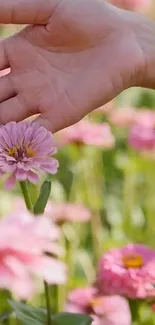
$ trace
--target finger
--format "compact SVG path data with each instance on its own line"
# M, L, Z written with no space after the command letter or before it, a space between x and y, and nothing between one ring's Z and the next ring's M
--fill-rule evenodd
M16 94L12 86L11 80L10 78L10 74L7 74L7 75L0 77L0 102L2 102L10 98L15 96ZM0 74L1 76L1 71Z
M21 100L19 95L16 96L5 101L0 104L0 124L5 124L8 122L12 121L16 121L17 122L22 120L37 113L36 110L36 108L28 108L25 103Z
M9 68L9 61L7 55L6 47L5 44L6 44L5 40L1 41L0 42L0 70L2 70L8 68Z
M51 13L52 9L52 1L40 0L0 0L0 23L9 24L11 23L16 24L46 24L46 19L48 22L48 19ZM53 0L54 3L55 0Z

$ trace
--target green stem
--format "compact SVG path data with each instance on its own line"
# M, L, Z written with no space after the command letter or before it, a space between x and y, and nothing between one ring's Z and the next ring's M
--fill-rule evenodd
M137 300L129 300L130 311L131 313L132 319L132 323L133 325L138 322L139 325L140 323L139 324L140 319L139 308L141 304L141 302Z
M29 192L28 185L27 181L23 181L25 182L20 182L20 185L21 189L24 199L27 209L32 212L33 211L33 207L31 199Z
M47 316L47 323L48 325L52 325L52 320L51 316L50 303L49 291L49 287L46 281L44 281L44 287L46 302Z

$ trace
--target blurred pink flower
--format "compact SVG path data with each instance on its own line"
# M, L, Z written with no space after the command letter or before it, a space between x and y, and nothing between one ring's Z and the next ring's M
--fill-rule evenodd
M88 222L91 218L91 213L89 209L82 205L77 203L70 203L66 202L60 203L56 202L48 201L45 211L45 216L50 218L54 223L69 222L74 222L81 223ZM18 211L19 209L22 211L27 210L24 202L20 197L16 197L13 203L13 207L14 211Z
M27 299L35 294L35 287L33 279L33 275L38 276L50 283L65 283L65 269L64 264L54 258L47 256L43 253L48 252L55 254L59 251L59 247L57 246L56 241L58 239L59 233L58 229L47 219L43 217L39 217L35 218L27 212L18 213L0 221L0 288L4 288L11 291L21 299Z
M73 313L79 313L88 314L92 316L94 320L92 325L131 325L131 317L128 303L125 298L118 296L100 296L95 288L85 288L81 289L77 289L70 293L68 299L68 303L66 307L66 311Z
M131 128L129 135L129 145L133 148L140 151L154 151L155 149L155 128L153 127L137 124Z
M134 123L145 127L155 127L155 112L149 109L142 109L138 110L135 110L135 119Z
M90 122L91 121L86 120L82 120L76 124L65 129L59 132L58 137L58 141L63 144L68 144L72 143L73 144L84 145L82 144L96 146L104 148L110 148L114 146L115 140L113 135L112 134L110 126L106 123L99 124Z
M109 0L110 3L114 5L123 9L134 11L138 11L142 12L149 8L151 5L152 0Z
M45 212L51 219L53 221L57 223L66 222L64 221L70 222L74 222L81 223L88 222L91 218L91 214L89 210L90 209L88 209L82 205L77 203L69 203L65 202L63 203L49 202L47 205L46 211Z
M11 175L6 182L6 187L10 188L14 185L16 181L23 181L28 180L33 183L38 182L39 178L36 172L45 172L53 174L57 172L58 165L58 161L50 156L55 153L56 153L56 149L51 133L44 128L35 123L25 121L17 123L15 122L10 122L4 126L1 126L0 131L0 168L1 174L6 173L10 173Z
M114 295L115 294L122 295L128 298L135 299L144 299L155 296L155 290L153 285L155 282L155 251L146 246L138 244L131 244L119 249L114 249L104 254L100 261L96 285L102 293Z
M117 108L112 111L108 116L108 120L115 126L122 127L128 127L132 126L135 122L135 118L136 110L133 108L128 107L126 108Z

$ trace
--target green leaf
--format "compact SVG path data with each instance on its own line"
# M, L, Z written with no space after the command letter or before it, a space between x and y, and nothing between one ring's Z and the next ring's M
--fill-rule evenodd
M38 308L27 305L23 303L10 300L9 299L9 303L13 309L18 319L25 325L32 325L30 324L37 325L45 325L47 317L46 310L42 308Z
M43 214L48 201L51 190L51 181L49 180L45 180L45 181L42 185L41 187L39 196L36 203L34 207L34 214L36 215Z
M56 320L57 324L60 325L90 325L92 322L92 318L87 315L76 314L66 313L60 313L56 315L52 318L55 320Z
M24 325L32 325L30 324L37 325L45 325L47 320L47 315L46 310L42 308L38 308L27 305L23 303L10 300L9 303L13 309L17 317L22 323ZM86 315L73 314L67 313L62 313L54 315L51 318L51 325L90 325L92 322L92 318Z

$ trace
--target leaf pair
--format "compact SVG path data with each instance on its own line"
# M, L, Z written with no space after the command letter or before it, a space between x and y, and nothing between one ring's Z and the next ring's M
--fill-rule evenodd
M47 314L45 309L43 308L38 308L27 305L23 303L10 300L9 302L15 313L17 317L21 322L24 325L46 325L47 323ZM58 313L60 314L53 315L51 318L51 325L90 325L92 322L92 318L86 315L75 314L65 313Z

